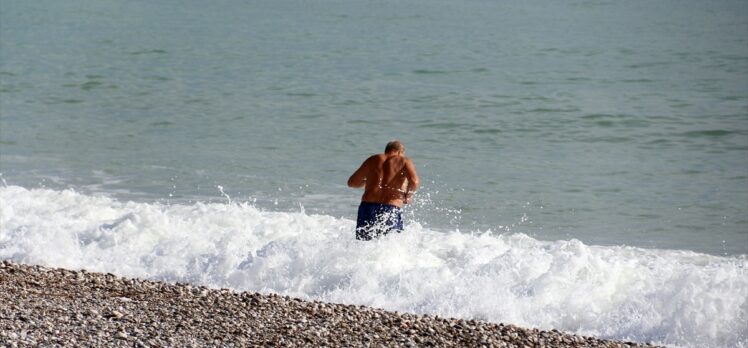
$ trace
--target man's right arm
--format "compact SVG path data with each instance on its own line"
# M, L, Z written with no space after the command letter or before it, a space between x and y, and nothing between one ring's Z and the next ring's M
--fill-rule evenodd
M405 203L409 203L412 201L412 197L413 193L417 190L420 184L420 179L417 173L414 165L410 159L407 159L405 166L405 174L408 181L408 185L405 199Z

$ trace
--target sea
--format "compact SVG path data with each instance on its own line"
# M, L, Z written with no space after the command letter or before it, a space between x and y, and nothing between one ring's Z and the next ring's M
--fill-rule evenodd
M748 347L748 0L376 0L218 0L214 1L0 0L0 259L143 278L292 296L306 299L377 307L394 311L481 320L678 347ZM353 230L361 190L348 188L345 182L362 161L394 139L402 140L422 179L414 203L405 207L405 231L370 242L355 241Z

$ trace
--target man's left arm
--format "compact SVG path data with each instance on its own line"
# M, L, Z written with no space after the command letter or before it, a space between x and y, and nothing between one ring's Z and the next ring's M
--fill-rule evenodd
M360 188L365 186L366 180L366 167L368 160L367 160L351 175L347 182L348 187L355 188Z

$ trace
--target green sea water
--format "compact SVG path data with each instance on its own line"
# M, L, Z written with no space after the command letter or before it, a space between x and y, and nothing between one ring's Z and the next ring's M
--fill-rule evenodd
M0 172L6 185L74 190L140 202L249 201L267 211L299 211L353 219L360 194L344 184L365 157L381 150L389 139L402 139L424 183L406 218L438 231L524 233L542 240L578 239L587 244L689 250L720 255L748 255L748 1L439 1L127 1L0 1Z

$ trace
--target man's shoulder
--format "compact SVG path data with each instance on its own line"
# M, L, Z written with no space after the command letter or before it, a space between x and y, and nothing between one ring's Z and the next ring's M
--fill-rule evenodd
M400 161L403 163L412 163L412 160L408 157L403 155L402 157L401 155Z
M379 165L377 164L382 162L382 161L381 157L377 154L375 154L370 156L363 162L363 166L367 167L374 166Z
M407 157L405 157L404 164L407 167L405 168L409 168L414 171L415 171L415 165L411 158Z
M367 161L380 161L386 158L387 157L383 154L379 153L380 154L374 154L367 158Z

